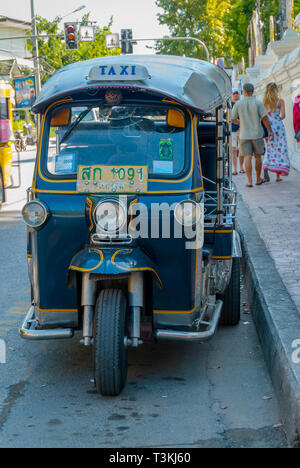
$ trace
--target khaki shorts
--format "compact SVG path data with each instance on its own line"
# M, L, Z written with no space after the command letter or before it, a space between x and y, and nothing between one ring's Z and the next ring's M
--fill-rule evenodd
M263 155L265 151L264 140L262 137L261 139L253 140L240 140L240 156L253 156L254 154L259 155Z
M239 144L240 140L239 135L240 137L240 132L239 130L235 132L232 132L232 147L237 148L239 148Z

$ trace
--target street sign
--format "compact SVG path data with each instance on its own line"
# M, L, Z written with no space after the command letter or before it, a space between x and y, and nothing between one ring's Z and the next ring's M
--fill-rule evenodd
M119 35L118 33L115 33L111 34L107 34L105 35L106 47L108 49L113 49L120 48L120 44Z
M224 70L225 68L225 61L223 57L219 57L221 58L217 58L216 61L216 65L220 68Z
M133 48L132 44L133 34L132 29L121 29L121 37L122 53L125 54L132 54L133 52Z
M150 78L150 74L145 66L132 64L131 65L125 64L119 64L111 65L108 61L107 65L95 66L90 69L88 77L87 77L89 81L143 81Z
M80 41L85 42L90 42L95 40L95 31L94 26L80 26L79 34L80 40Z
M19 78L15 79L15 84L16 104L16 108L31 108L34 103L35 99L35 77L31 77L23 78Z

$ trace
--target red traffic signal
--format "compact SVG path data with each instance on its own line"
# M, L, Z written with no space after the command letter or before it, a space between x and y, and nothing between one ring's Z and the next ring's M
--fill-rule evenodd
M65 42L65 46L66 50L77 50L79 45L78 40L78 24L73 22L74 23L66 23L64 24Z

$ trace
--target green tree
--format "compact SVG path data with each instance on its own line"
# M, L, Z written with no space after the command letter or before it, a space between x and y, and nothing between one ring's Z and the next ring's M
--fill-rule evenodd
M247 43L247 32L256 4L256 0L234 0L230 13L225 14L223 19L224 23L225 37L231 42L232 50L231 60L235 63L240 62L243 57L247 58L249 45Z
M230 49L223 33L223 15L231 9L230 0L163 0L156 0L157 6L163 9L162 13L158 15L159 22L168 26L172 36L179 37L191 36L202 40L207 46L212 57L226 55ZM174 41L163 41L157 45L157 50L161 53L179 55L186 55L191 57L206 58L205 54L200 46L194 41L184 41L180 42Z
M270 31L269 26L269 22L270 16L274 16L274 21L279 12L279 0L232 0L232 7L229 13L224 14L224 24L226 39L232 42L232 58L235 63L239 62L243 57L248 58L248 53L247 34L248 28L253 12L257 4L260 4L261 18L264 24L265 43L267 47L269 40L269 35ZM295 14L296 16L300 11L300 0L294 0Z
M194 36L205 42L208 47L212 57L225 56L227 64L240 62L243 57L248 58L247 32L254 9L259 3L261 11L261 18L264 24L265 42L267 46L269 39L269 19L272 14L275 18L279 10L279 0L156 0L157 6L164 10L158 16L159 23L167 25L172 36ZM204 58L203 52L195 42L174 42L164 41L157 44L157 52L162 53ZM294 0L296 16L300 10L300 0Z
M39 54L42 70L41 76L43 84L52 75L54 71L68 64L93 58L111 55L116 55L120 53L119 49L114 50L106 49L105 42L105 34L110 32L113 20L111 19L108 25L104 28L96 27L96 34L95 41L91 42L80 42L78 50L66 51L64 42L63 33L59 28L59 23L55 20L51 22L42 17L37 17L37 28L38 34L53 34L58 36L43 39L39 37L38 42ZM81 23L83 26L89 23L89 14L83 16ZM28 49L32 51L32 41L28 40Z

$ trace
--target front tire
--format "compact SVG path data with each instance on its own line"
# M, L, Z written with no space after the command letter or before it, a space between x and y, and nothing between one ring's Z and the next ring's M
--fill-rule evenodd
M240 309L240 258L234 258L233 260L231 277L230 282L225 293L221 298L224 302L220 323L221 325L225 325L236 326L240 321L241 316Z
M96 304L94 327L94 345L93 349L94 357L94 365L95 383L98 393L104 396L115 396L119 395L125 386L127 378L128 360L128 350L124 343L124 339L127 334L126 330L127 316L127 301L123 291L116 289L109 289L101 291Z

